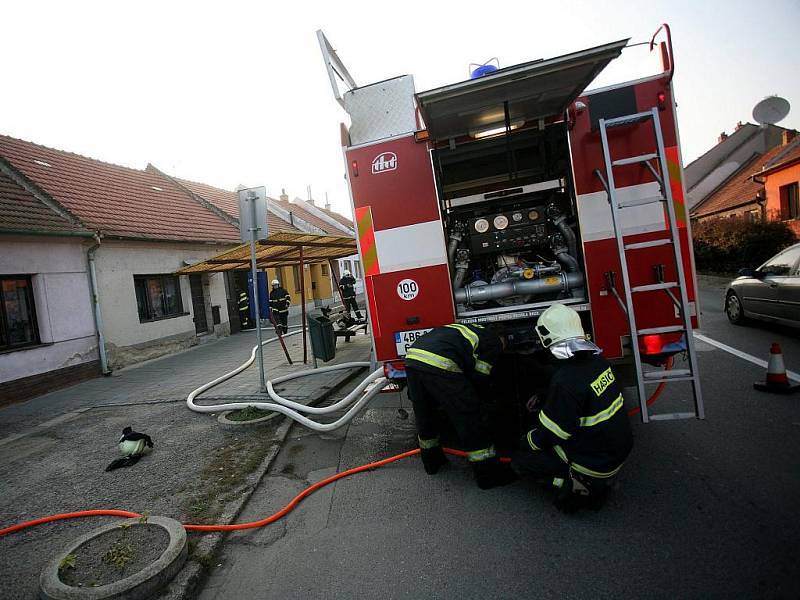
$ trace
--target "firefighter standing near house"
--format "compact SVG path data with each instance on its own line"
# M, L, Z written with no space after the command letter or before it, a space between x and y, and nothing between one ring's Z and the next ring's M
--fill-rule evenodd
M288 314L289 306L291 302L291 298L287 290L283 288L278 280L274 279L271 283L272 289L269 296L269 304L273 315L276 332L280 334L286 334L288 331Z
M542 343L556 360L556 370L550 382L546 398L539 412L537 426L528 432L521 443L521 449L514 454L512 464L517 471L550 480L557 489L555 505L565 512L573 512L581 507L602 508L613 479L620 470L632 447L632 435L621 392L609 363L601 355L598 347L586 339L578 313L567 306L556 304L546 310L537 320L536 331Z
M356 299L355 285L356 281L349 270L344 270L343 275L339 282L339 286L345 310L349 318L351 310L355 311L356 319L360 321L363 318L358 306Z
M250 323L249 304L249 299L248 295L246 291L241 291L239 295L238 304L239 316L240 324L242 328L248 327Z
M492 366L500 359L503 352L503 341L495 332L477 325L452 324L434 329L419 338L407 351L406 364L409 395L414 409L423 466L428 474L433 475L447 462L439 438L441 428L439 411L443 410L456 432L474 470L477 484L482 490L514 482L517 477L509 465L499 462L491 439L490 404L487 393Z

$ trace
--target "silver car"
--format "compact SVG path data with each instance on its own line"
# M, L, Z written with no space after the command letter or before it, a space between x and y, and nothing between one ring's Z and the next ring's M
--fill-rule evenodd
M740 269L738 278L731 282L726 292L725 303L725 313L732 324L741 324L746 320L751 318L800 328L800 242L780 252L756 269Z

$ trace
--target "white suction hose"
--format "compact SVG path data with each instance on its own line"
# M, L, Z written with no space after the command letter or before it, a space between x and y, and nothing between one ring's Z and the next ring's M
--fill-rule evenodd
M275 391L272 385L294 379L349 368L358 368L372 365L368 362L352 362L293 373L276 378L267 382L268 393L275 403L259 402L237 402L209 405L198 405L193 402L199 395L244 371L255 361L257 346L254 346L247 361L235 369L192 391L187 398L187 407L195 412L208 413L242 409L252 406L262 410L278 412L313 430L323 432L334 430L348 423L389 381L383 376L383 369L379 368L372 372L354 389L346 397L334 404L326 407L311 407L291 401L280 396ZM346 407L356 402L340 419L330 423L318 423L299 413L327 414ZM262 346L277 340L276 336L262 342ZM284 338L301 333L300 330L283 335ZM371 384L375 386L364 393Z

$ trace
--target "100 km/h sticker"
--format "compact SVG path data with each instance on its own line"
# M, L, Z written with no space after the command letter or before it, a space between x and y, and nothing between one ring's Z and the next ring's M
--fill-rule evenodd
M397 293L400 298L407 301L413 300L419 294L419 287L416 281L412 279L404 279L399 282L397 286Z

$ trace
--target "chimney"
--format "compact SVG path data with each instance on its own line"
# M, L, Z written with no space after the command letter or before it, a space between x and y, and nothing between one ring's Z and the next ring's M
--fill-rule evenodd
M740 121L738 121L734 131L738 131L739 130L743 127L743 123Z
M721 143L728 138L728 136L724 131L719 135L718 139L718 143Z
M289 202L289 198L285 191L286 190L282 188L281 194L280 197L279 196L281 202Z
M330 205L328 198L328 194L326 191L325 196L325 209L329 211L331 210Z
M782 131L782 145L786 145L793 141L797 135L798 132L795 130L787 130Z
M307 191L308 197L307 202L311 204L312 206L315 205L313 199L310 185L307 186Z

